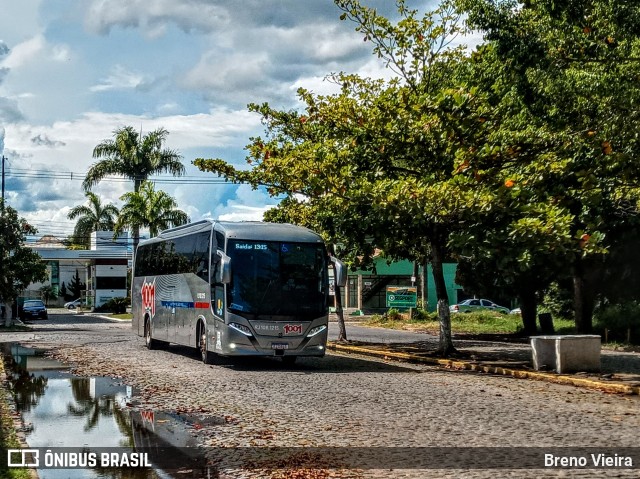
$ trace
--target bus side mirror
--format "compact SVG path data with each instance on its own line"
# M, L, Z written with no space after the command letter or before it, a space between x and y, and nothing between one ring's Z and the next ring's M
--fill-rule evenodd
M342 287L346 284L347 278L347 272L346 265L341 261L334 257L330 257L334 267L334 281L337 286Z
M230 283L231 277L231 261L230 257L223 252L219 250L215 252L219 258L218 263L215 269L215 283L221 283L226 284Z

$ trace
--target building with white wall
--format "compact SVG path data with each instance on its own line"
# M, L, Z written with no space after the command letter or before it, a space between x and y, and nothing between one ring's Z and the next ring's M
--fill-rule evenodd
M115 238L113 232L102 231L91 233L90 250L74 250L66 249L62 243L51 237L45 237L30 246L33 250L37 252L47 264L48 278L44 283L32 283L25 292L24 296L37 297L42 286L50 286L56 294L64 287L68 290L75 278L79 278L85 286L82 296L86 295L89 305L99 307L114 297L126 297L128 293L127 274L131 265L132 253L129 248L129 241L127 232ZM61 306L65 301L64 297L48 301L50 305Z

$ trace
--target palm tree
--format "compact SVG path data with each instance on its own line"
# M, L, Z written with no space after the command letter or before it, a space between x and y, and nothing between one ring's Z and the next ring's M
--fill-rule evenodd
M90 191L84 194L88 200L88 205L80 205L71 209L67 216L71 220L78 218L78 220L74 229L74 241L87 246L89 242L90 233L94 231L110 231L114 229L115 225L114 219L118 216L119 212L117 207L112 204L103 206L98 196Z
M176 208L177 204L175 200L165 192L161 190L155 191L153 183L149 181L143 181L138 192L125 193L120 199L125 202L121 209L115 227L115 234L119 233L126 229L139 229L143 227L149 228L151 237L157 236L160 231L170 227L182 225L189 222L189 218L185 212Z
M91 166L83 182L83 188L87 191L106 177L110 175L123 176L134 181L134 192L139 193L141 184L152 175L162 173L170 173L174 176L179 176L185 174L185 169L181 161L182 156L174 150L161 148L169 132L163 128L159 128L143 136L130 126L114 130L114 139L106 140L96 146L93 151L93 157L101 160ZM139 227L133 227L134 253L139 240Z

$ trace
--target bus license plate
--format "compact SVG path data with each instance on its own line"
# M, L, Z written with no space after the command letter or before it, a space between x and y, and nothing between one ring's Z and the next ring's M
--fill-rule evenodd
M271 343L271 348L275 350L282 350L290 348L288 343Z

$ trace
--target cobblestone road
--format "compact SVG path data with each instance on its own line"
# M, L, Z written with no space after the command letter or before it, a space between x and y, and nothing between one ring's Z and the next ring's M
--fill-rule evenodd
M203 446L306 446L352 448L406 448L447 447L443 452L454 457L461 469L415 469L415 460L404 470L381 468L332 472L337 477L640 477L639 463L632 471L621 469L544 469L542 463L539 470L513 469L465 469L467 447L500 448L488 452L497 465L517 466L519 458L508 448L521 447L559 448L571 446L603 448L639 447L640 399L636 396L620 396L540 382L451 371L430 367L333 354L321 359L302 359L294 366L285 367L275 359L221 361L213 366L202 365L195 351L175 346L156 351L145 350L143 339L132 334L128 323L107 322L86 316L52 316L49 322L36 324L36 330L28 333L5 333L0 341L18 341L28 345L51 348L58 358L73 365L78 374L118 377L139 389L139 395L132 408L199 412L226 418L225 423L201 429L197 434ZM286 472L229 471L220 477L289 477Z

